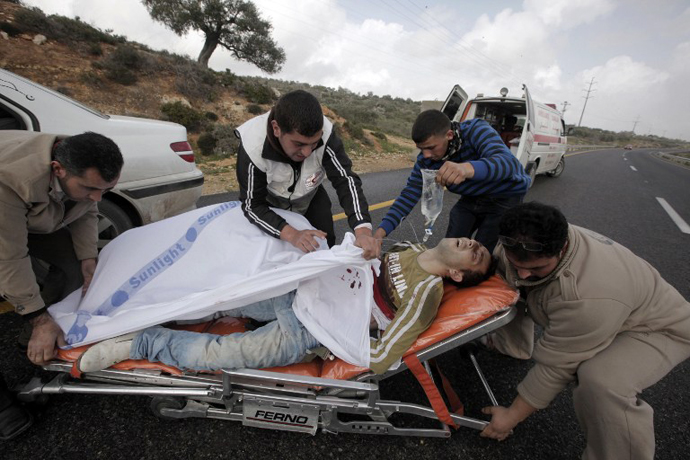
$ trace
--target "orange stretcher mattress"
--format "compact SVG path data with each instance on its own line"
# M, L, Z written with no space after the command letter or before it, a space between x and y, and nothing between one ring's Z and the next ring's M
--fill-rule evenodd
M516 302L518 298L518 292L512 289L498 276L494 276L477 287L460 289L450 284L445 285L443 298L436 318L430 327L419 336L406 354L416 353L436 343L468 328L490 317ZM349 364L338 358L324 361L318 358L310 362L266 369L268 371L343 380L349 379L368 371L368 369ZM227 334L246 331L247 320L229 317L224 317L209 322L171 327L178 329L219 334ZM147 369L157 369L172 375L184 375L183 371L174 367L142 360L126 360L111 367L120 370ZM69 362L75 362L82 353L92 345L67 350L59 350L58 359Z

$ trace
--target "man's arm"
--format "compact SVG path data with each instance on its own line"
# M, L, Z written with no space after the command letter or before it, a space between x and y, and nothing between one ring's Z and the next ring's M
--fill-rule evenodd
M40 294L40 290L35 277L28 252L28 233L27 208L23 201L12 191L0 186L0 281L0 292L14 306L16 312L23 315L40 310L45 306Z
M399 310L380 338L371 340L370 345L371 352L370 367L377 374L383 373L393 364L401 358L421 333L429 327L435 318L443 295L443 282L441 278L436 276L431 276L415 286L408 286L407 290L410 294L406 295Z
M530 183L529 175L525 173L524 169L517 159L505 145L496 131L485 120L473 120L469 128L463 132L464 141L461 153L473 148L474 153L467 161L455 162L447 162L439 173L444 175L446 182L441 182L453 193L476 196L481 194L512 193L517 194L526 192Z
M28 344L27 353L28 358L35 364L40 365L49 361L55 357L56 353L56 345L61 346L65 345L63 332L47 311L29 320L33 328L31 337Z
M371 224L367 201L363 193L361 185L361 180L357 174L352 171L352 162L345 152L342 142L333 132L326 143L322 163L323 167L337 194L340 203L348 217L348 223L353 230L363 224Z
M267 199L268 191L268 184L266 174L257 167L251 160L242 146L240 145L237 161L237 176L240 187L240 199L245 217L252 223L269 235L288 242L297 248L305 252L315 251L320 246L316 238L325 238L326 234L319 230L298 230L288 224L286 220L270 209Z
M479 435L483 437L487 437L501 441L505 439L511 434L513 429L521 422L537 410L523 399L519 394L509 408L498 406L483 407L482 412L485 414L492 415L491 421Z
M548 309L549 323L536 343L533 356L535 363L518 386L518 393L531 405L539 409L545 408L575 377L579 365L606 349L615 338L630 314L631 308L620 302L609 299L583 299L572 301L549 302Z
M340 203L348 217L348 223L355 233L356 238L355 245L363 249L363 258L368 259L380 257L381 241L373 237L372 231L371 218L369 214L367 201L362 191L361 180L357 174L352 171L352 163L345 151L341 140L333 133L326 144L322 163L328 177L337 193Z
M406 185L387 212L376 231L375 236L379 239L391 234L404 218L411 212L418 202L421 197L423 182L421 171L421 162L423 159L420 153L408 179Z
M267 199L268 191L267 187L268 185L266 174L257 167L251 160L241 144L239 147L237 159L237 177L240 190L240 194L239 198L242 203L242 207L245 217L252 223L268 234L276 238L281 238L281 230L288 224L283 218L270 209Z

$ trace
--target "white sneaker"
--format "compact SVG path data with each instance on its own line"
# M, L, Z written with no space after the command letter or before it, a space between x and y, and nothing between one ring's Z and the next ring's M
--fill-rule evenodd
M131 345L138 332L134 332L107 340L94 345L81 355L77 363L77 369L81 372L93 372L105 369L119 362L129 359Z

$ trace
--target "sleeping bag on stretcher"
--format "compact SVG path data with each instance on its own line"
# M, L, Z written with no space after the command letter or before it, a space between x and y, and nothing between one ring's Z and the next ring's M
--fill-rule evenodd
M84 345L173 320L194 320L210 317L216 312L229 310L297 290L294 308L299 319L314 336L337 356L352 364L369 367L369 322L372 303L373 268L378 272L379 260L367 261L361 256L362 250L354 246L354 235L347 234L342 244L329 249L323 240L321 250L306 255L288 243L267 235L244 218L239 202L228 202L199 209L125 232L105 247L100 254L95 276L85 296L78 290L48 310L63 330L69 347ZM295 213L273 209L298 230L312 228L304 217ZM350 280L357 277L358 283L354 289Z

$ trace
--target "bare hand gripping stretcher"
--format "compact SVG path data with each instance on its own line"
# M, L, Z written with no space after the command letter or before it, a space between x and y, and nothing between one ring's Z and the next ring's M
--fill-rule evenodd
M28 401L48 394L74 393L122 395L147 395L152 397L151 408L159 417L170 418L196 417L238 421L250 426L315 434L319 427L328 432L450 437L450 426L461 426L482 430L488 422L448 411L430 378L430 360L453 348L466 344L509 322L514 316L517 293L495 276L475 288L459 289L446 285L442 303L431 327L421 334L405 355L404 363L397 369L378 375L364 368L351 365L339 359L327 360L316 359L308 363L260 370L243 369L223 371L218 374L183 372L175 368L146 361L124 361L106 370L78 375L73 363L88 346L60 351L59 359L43 367L59 374L46 385L35 379L20 392L20 398ZM383 399L379 391L379 382L407 369L412 369L429 396L430 406ZM183 327L197 332L227 333L244 331L244 320L225 317L214 321ZM406 428L393 425L390 416L402 413L439 421L439 428ZM472 353L470 357L492 404L498 404Z

